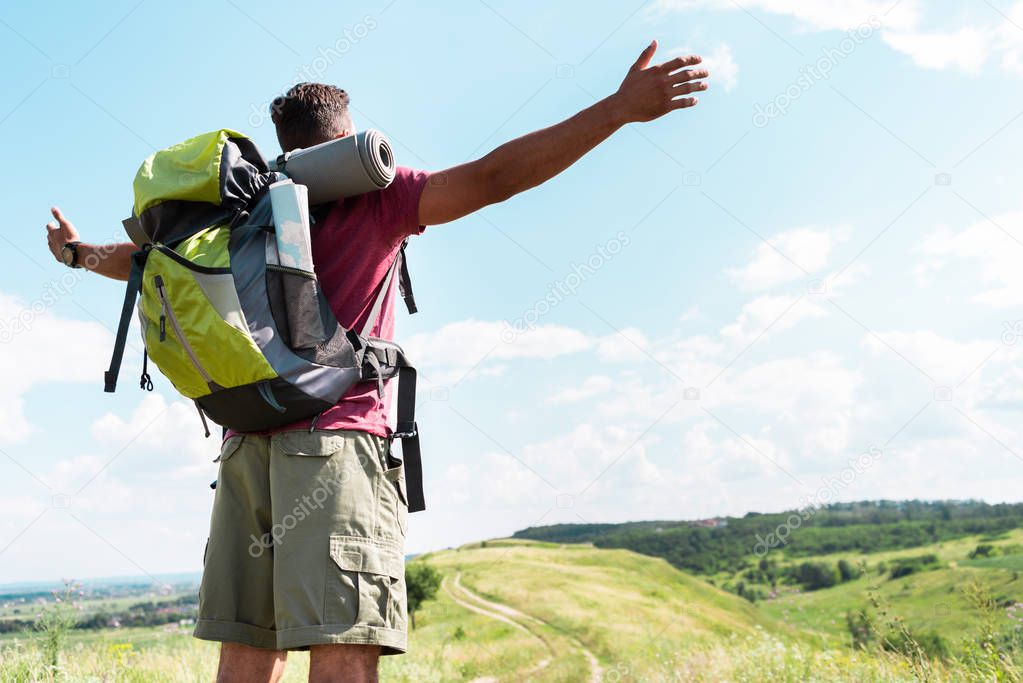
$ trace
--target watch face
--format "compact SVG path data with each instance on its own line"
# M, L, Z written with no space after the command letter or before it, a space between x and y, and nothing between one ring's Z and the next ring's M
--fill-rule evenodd
M73 265L75 258L75 254L73 249L69 245L64 245L61 249L61 258L64 264L70 267Z

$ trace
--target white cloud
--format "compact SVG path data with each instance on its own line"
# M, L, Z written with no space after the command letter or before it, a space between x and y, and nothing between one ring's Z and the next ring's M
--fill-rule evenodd
M1019 469L1023 463L966 421L961 415L950 410L938 412L944 419L963 426L965 430L961 436L934 438L923 437L885 454L870 472L868 497L893 499L962 499L973 498L994 501L1019 501Z
M791 466L786 455L771 441L761 436L740 432L734 434L715 420L703 419L694 424L682 435L681 450L686 468L696 471L704 477L721 482L732 482L745 479L771 477L778 473L777 466Z
M828 275L824 280L828 293L832 294L845 289L864 280L871 272L870 268L867 264L859 263L854 263L835 273Z
M570 387L554 394L547 399L548 403L556 404L571 403L577 402L606 392L614 386L614 382L611 378L600 375L595 375L587 378L579 387Z
M90 454L74 455L57 462L51 471L45 475L45 480L56 496L68 497L62 501L76 511L100 511L105 514L116 513L138 513L145 503L151 499L146 496L139 496L137 491L112 473L112 464L116 461L117 455L103 457L99 455Z
M804 297L785 295L774 296L766 295L757 298L744 305L735 322L731 323L720 330L720 336L734 347L741 347L754 341L769 333L775 333L791 328L804 319L823 316L825 312L820 306Z
M699 307L691 306L677 318L679 322L687 322L700 320L703 318L703 314Z
M914 31L886 31L881 35L884 42L894 49L910 56L916 65L926 68L939 70L953 68L970 73L977 73L987 60L992 45L990 33L967 25L955 31L940 32Z
M726 269L726 274L735 282L745 289L755 291L764 290L800 279L807 279L806 272L815 273L828 264L835 246L850 239L851 230L847 225L828 228L798 228L782 232L768 239L768 243L758 243L752 259L745 267Z
M1019 265L1023 247L1019 240L1023 237L1023 210L995 216L990 220L982 220L958 232L947 229L938 229L925 236L917 250L928 257L913 269L922 285L939 275L950 262L963 261L975 263L980 268L980 280L990 288L975 294L974 301L999 309L1017 307L1023 304L1023 269Z
M1023 25L1023 2L1017 2L1009 8L1006 14L1007 19L996 27L994 38L996 47L1002 52L1002 66L1009 72L1023 75L1023 32L1019 31L1019 26Z
M606 509L620 507L622 490L618 487L635 472L636 459L644 456L646 444L658 441L655 435L643 435L641 430L629 430L619 427L581 423L556 436L528 443L512 451L474 453L469 467L459 463L447 467L440 476L428 482L432 514L451 515L470 504L476 511L473 517L489 516L492 525L498 520L506 520L512 529L542 522L579 521L579 513L587 520L600 505L582 505L583 497L592 504L598 498Z
M648 347L649 342L645 334L637 328L625 328L597 339L597 352L600 360L606 362L628 362L637 358Z
M1005 11L1003 17L993 16L988 11L983 14L980 23L960 25L942 30L909 30L886 32L883 36L884 41L895 49L910 56L918 66L933 69L957 69L966 73L977 74L992 55L1000 56L1001 67L1012 73L1023 74L1023 33L1018 29L1023 22L1023 2L1016 2Z
M663 56L665 60L678 56L690 54L697 52L702 56L702 66L709 70L712 89L721 86L726 93L732 91L737 83L739 67L735 61L729 44L723 42L710 49L704 48L697 50L688 46L672 49Z
M982 410L993 409L1016 411L1023 409L1023 368L1018 365L1013 365L1006 367L1002 367L998 373L989 378L976 378L973 383L976 388L972 403ZM1009 350L1001 350L1003 356L1009 354ZM998 358L999 362L1006 358Z
M1004 17L993 16L985 7L973 11L953 24L923 29L924 16L921 2L877 0L830 0L819 2L806 2L799 0L749 0L741 5L730 0L657 0L652 13L706 9L726 11L741 9L789 17L797 21L802 28L819 31L851 30L880 23L883 42L896 51L909 56L915 64L923 68L939 70L953 69L970 74L977 74L992 55L1000 56L1000 65L1007 71L1023 75L1023 33L1017 29L1023 22L1023 1L1018 1L1002 13Z
M737 83L739 68L733 57L730 46L724 42L709 50L707 54L703 55L703 63L712 74L715 83L721 83L726 92L731 91Z
M24 416L24 396L35 387L47 383L92 381L99 390L105 365L112 347L112 336L97 323L58 318L50 310L50 302L45 296L31 302L0 292L0 376L3 380L0 384L0 443L20 441L30 435L32 428Z
M187 477L200 473L210 473L214 471L211 463L219 453L221 430L216 424L208 422L212 435L207 439L197 410L192 402L180 399L169 402L160 393L146 393L134 411L127 419L113 413L104 414L93 423L90 433L97 443L110 448L125 449L125 456L144 452L152 465L177 477Z
M994 345L993 341L958 341L943 336L931 330L900 331L894 330L865 335L862 343L875 355L893 354L893 349L943 385L956 385L968 375L991 352Z
M770 425L772 437L797 453L816 458L842 452L849 447L853 416L865 377L860 371L845 367L843 359L829 351L816 351L804 357L777 358L726 373L704 397L703 404L715 412L722 411L743 416L744 420Z
M438 330L412 335L402 343L411 360L424 370L424 376L437 385L460 381L468 371L486 373L493 368L482 367L484 363L503 360L522 359L549 359L586 350L593 346L594 341L581 331L560 325L539 325L534 328L518 331L501 321L481 321L471 319L447 324Z
M762 11L795 19L807 28L818 30L844 30L856 28L870 21L872 17L880 18L888 27L903 28L915 26L919 20L919 2L915 0L905 0L894 4L887 0L819 0L812 2L801 0L747 0L740 6L730 0L657 0L654 6L654 12L681 11L700 9L734 10L739 8Z

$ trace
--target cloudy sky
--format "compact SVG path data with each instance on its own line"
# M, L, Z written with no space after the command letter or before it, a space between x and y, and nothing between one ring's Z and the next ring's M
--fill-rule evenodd
M408 254L422 313L399 321L400 339L421 368L421 412L429 510L412 519L407 548L413 553L554 522L695 518L867 497L1020 499L1023 318L1023 172L1018 161L1023 140L1023 2L649 0L644 3L519 2L363 3L358 12L330 2L300 13L281 3L127 3L0 9L0 134L8 225L0 232L6 256L0 282L0 582L199 570L207 528L217 443L204 439L195 411L159 377L152 395L135 388L142 344L132 337L118 394L104 395L101 384L123 288L53 263L45 249L47 207L58 202L90 242L119 239L134 170L150 152L205 130L228 126L249 132L269 156L277 152L266 103L296 80L333 81L350 91L357 126L385 130L404 165L436 170L476 157L513 136L553 123L613 91L640 49L657 37L664 57L692 50L705 55L715 76L699 107L654 123L627 127L568 172L537 190L416 238Z

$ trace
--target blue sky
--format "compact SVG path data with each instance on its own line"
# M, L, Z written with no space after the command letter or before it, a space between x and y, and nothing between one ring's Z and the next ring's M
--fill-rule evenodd
M407 547L413 553L547 523L700 517L876 497L1020 499L1023 446L1020 442L1023 218L1019 153L1023 139L1023 2L797 2L793 0L650 0L646 3L394 2L346 5L213 2L25 5L0 9L0 138L8 160L0 171L10 223L0 234L6 256L0 282L0 581L195 570L202 564L217 444L203 439L197 416L161 376L149 396L134 387L142 346L133 338L117 395L102 394L101 381L123 292L119 285L57 266L44 249L47 208L57 202L90 242L115 238L131 203L131 178L145 155L199 132L227 126L249 132L268 156L278 152L265 105L296 80L336 82L351 93L355 123L387 132L403 165L438 170L475 157L513 137L557 121L613 91L641 48L657 37L662 58L687 50L704 54L714 75L697 109L622 130L566 173L534 191L417 238L408 253L422 313L399 321L399 337L422 369L420 406L430 510L412 518Z

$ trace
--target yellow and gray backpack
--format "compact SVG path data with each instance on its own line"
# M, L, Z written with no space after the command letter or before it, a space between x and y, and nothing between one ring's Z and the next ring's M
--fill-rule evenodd
M145 160L134 179L134 211L124 226L140 249L134 253L111 364L105 375L105 391L114 392L125 345L127 330L136 299L145 349L141 387L153 389L146 367L150 359L182 395L194 401L205 426L206 418L240 433L269 430L309 418L315 420L357 382L374 382L381 391L385 380L398 377L397 426L392 438L401 438L410 512L424 509L420 448L414 415L416 375L398 344L366 335L381 312L382 302L396 275L409 312L415 312L402 245L380 286L364 330L346 330L336 319L318 285L315 274L288 265L278 252L269 187L288 176L270 168L250 138L227 129L201 135L156 153Z

